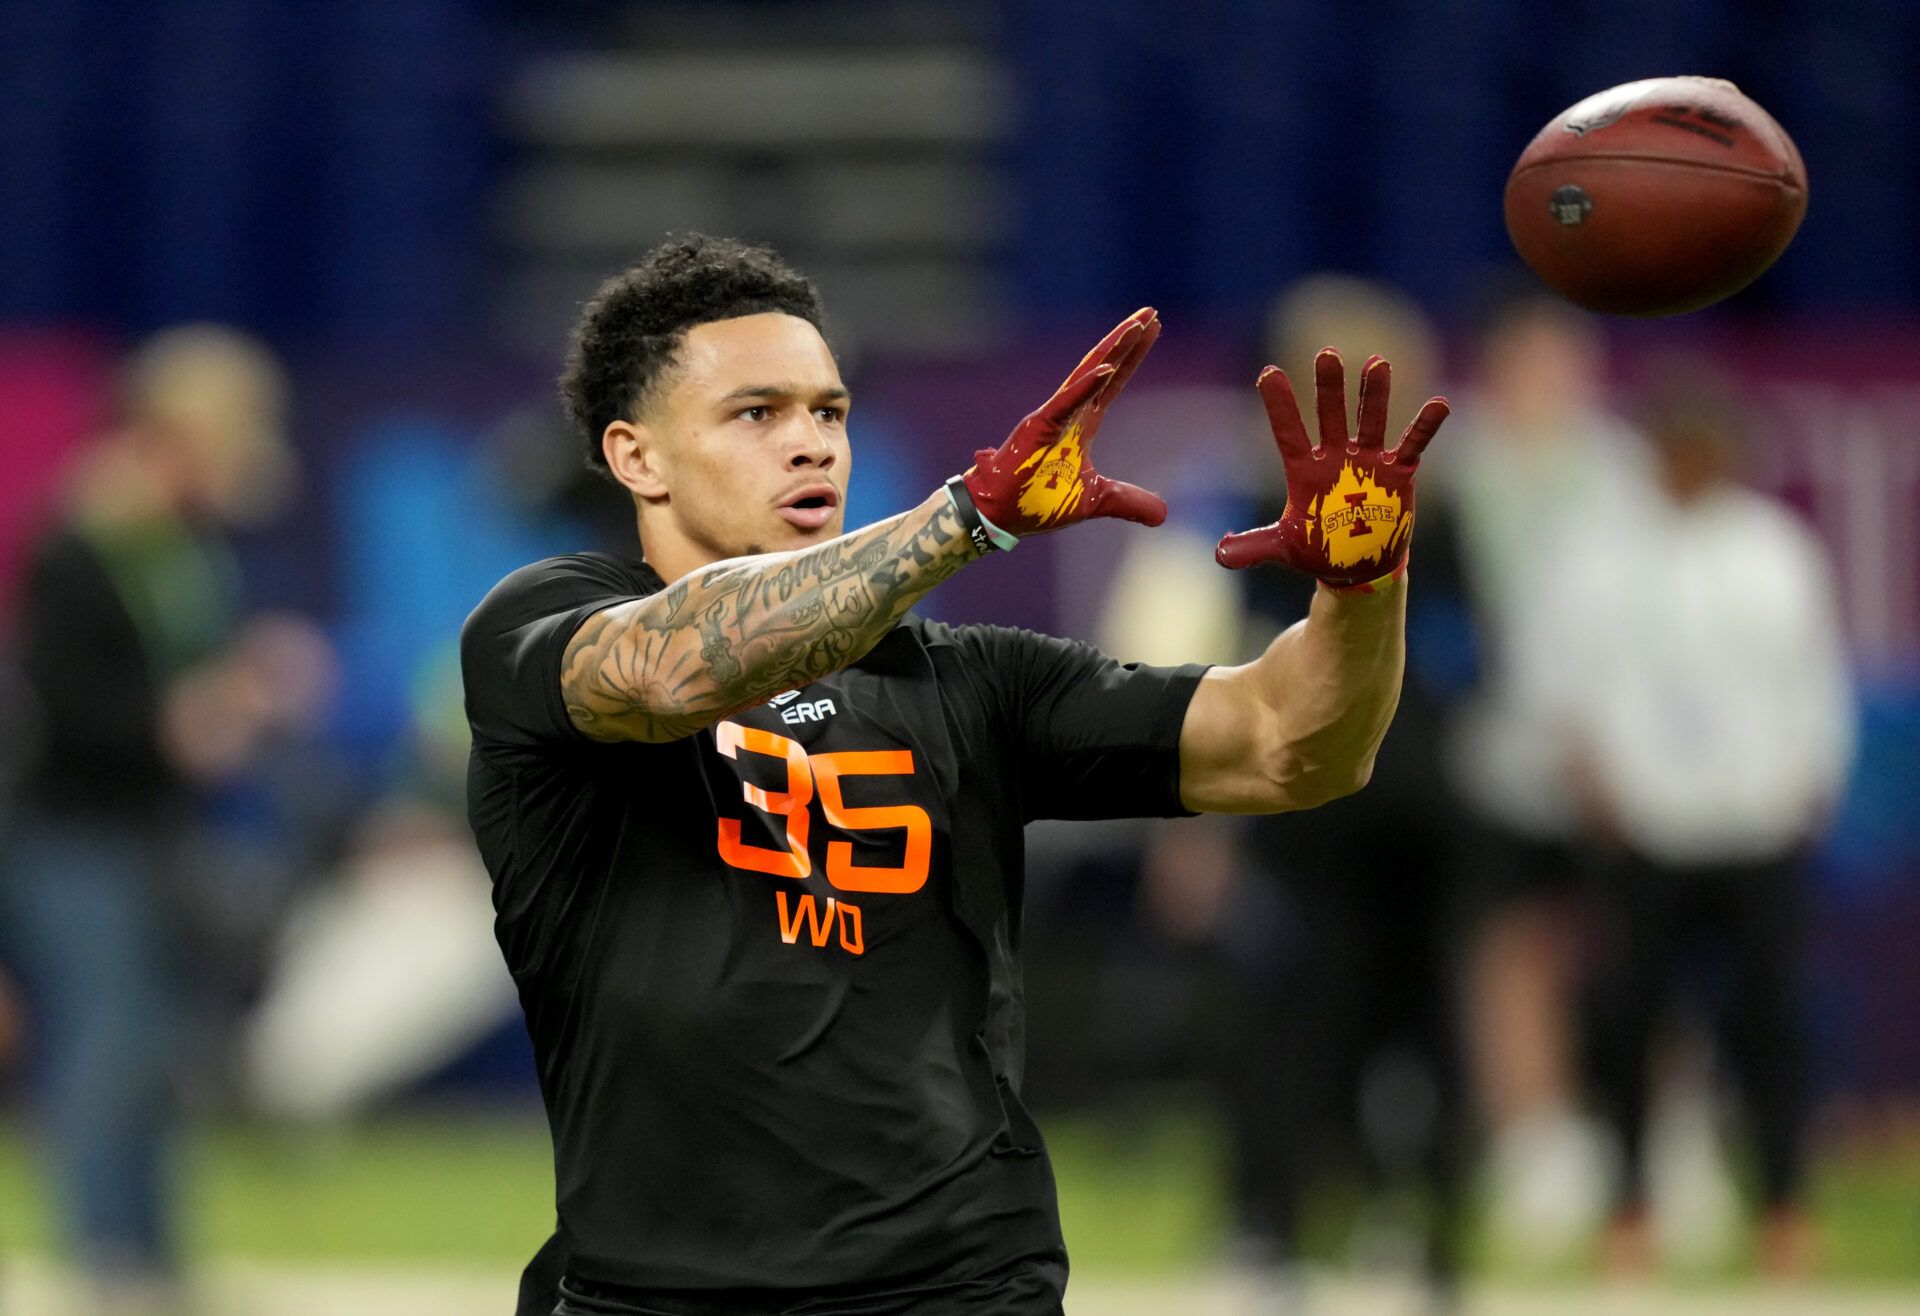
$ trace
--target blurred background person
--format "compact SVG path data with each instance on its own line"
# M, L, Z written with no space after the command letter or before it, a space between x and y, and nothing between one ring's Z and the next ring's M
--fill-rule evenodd
M1815 1259L1805 1204L1806 1004L1800 973L1807 941L1805 856L1827 827L1846 781L1856 727L1845 643L1826 554L1796 516L1741 483L1748 425L1731 386L1700 362L1667 362L1644 415L1658 482L1624 520L1571 544L1555 591L1542 602L1563 645L1555 710L1564 732L1564 772L1583 833L1604 857L1602 893L1614 921L1598 987L1597 1081L1604 1111L1621 1138L1621 1183L1606 1255L1616 1271L1639 1275L1653 1263L1655 1237L1648 1210L1650 1093L1677 1026L1715 1034L1751 1143L1763 1210L1759 1257L1767 1274L1803 1276Z
M238 1087L249 1111L300 1129L345 1125L472 1053L502 1031L521 1034L517 994L492 940L493 908L489 884L462 817L468 739L456 653L444 651L425 661L413 684L411 716L392 781L351 825L345 852L293 903L272 941L271 961L251 1010L238 1030Z
M337 873L296 904L280 937L262 996L242 1028L239 1053L241 1089L250 1111L297 1125L337 1124L367 1112L462 1058L505 1026L517 1026L515 986L500 964L481 955L491 935L493 908L469 848L430 801L400 796L382 802L356 831L355 843Z
M1556 542L1571 524L1616 525L1645 485L1643 440L1606 405L1604 345L1594 318L1521 282L1496 287L1481 315L1471 384L1459 406L1466 419L1458 466L1437 484L1457 516L1464 572L1477 638L1477 683L1452 734L1447 776L1458 784L1472 825L1470 962L1465 995L1467 1034L1479 1104L1488 1125L1490 1224L1498 1249L1519 1262L1542 1265L1566 1262L1584 1249L1598 1224L1611 1168L1604 1144L1582 1114L1576 1005L1581 969L1579 906L1587 897L1573 807L1556 760L1548 695L1573 641L1549 617L1549 601L1566 593L1542 547Z
M247 624L224 527L269 513L289 484L290 462L282 436L283 382L277 362L253 340L222 327L190 326L156 336L127 362L117 423L81 451L63 513L31 554L17 620L18 661L29 703L30 739L0 887L6 950L24 979L40 1079L37 1107L66 1242L103 1312L181 1310L174 1164L182 979L178 859L196 788L234 773L288 710L286 628Z
M1139 903L1149 928L1208 961L1198 1062L1225 1115L1233 1227L1228 1256L1284 1311L1308 1302L1306 1223L1317 1205L1358 1181L1366 1204L1350 1230L1348 1254L1362 1269L1418 1278L1434 1311L1452 1309L1461 1261L1464 1115L1454 991L1457 962L1452 896L1459 840L1439 747L1471 654L1451 514L1438 498L1421 504L1411 576L1408 665L1396 718L1362 798L1302 813L1155 824L1147 837ZM1223 572L1211 560L1193 512L1165 532L1131 541L1106 606L1101 636L1109 651L1150 662L1161 652L1205 652L1227 662L1243 661L1307 614L1315 585L1272 571ZM1389 433L1399 435L1438 382L1438 337L1418 302L1385 284L1355 276L1325 273L1300 280L1273 301L1264 352L1295 379L1310 379L1316 352L1333 345L1350 361L1383 355L1395 364ZM1281 516L1287 492L1277 477L1269 488L1189 490L1189 507L1224 515L1225 523L1265 523ZM1265 425L1249 416L1246 441L1271 444Z

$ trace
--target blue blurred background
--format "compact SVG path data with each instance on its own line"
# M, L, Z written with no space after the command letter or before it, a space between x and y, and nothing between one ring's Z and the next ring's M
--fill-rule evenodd
M197 0L145 6L65 1L0 6L5 186L0 191L0 309L10 320L135 331L189 318L231 319L293 345L350 338L530 339L524 299L568 269L594 271L671 224L747 225L823 275L943 274L965 285L968 319L989 310L1018 324L1150 299L1173 315L1252 325L1269 289L1308 269L1367 269L1445 313L1463 311L1486 267L1507 259L1497 203L1510 162L1543 122L1588 91L1656 73L1702 70L1733 79L1792 129L1813 173L1816 202L1790 256L1740 304L1746 314L1900 313L1920 298L1920 259L1901 219L1920 201L1912 7L1890 0L1855 5L1621 2L1552 16L1518 3L1385 7L1360 16L1335 3L867 4L469 4L416 0L303 7ZM883 217L859 201L892 184L917 204ZM911 339L958 330L893 328Z

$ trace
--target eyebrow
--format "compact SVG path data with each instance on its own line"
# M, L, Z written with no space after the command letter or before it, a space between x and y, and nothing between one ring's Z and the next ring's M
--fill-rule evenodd
M734 389L720 399L722 403L748 399L776 399L796 397L808 392L814 397L836 400L850 399L850 393L844 386L835 386L819 390L804 390L797 384L783 383L772 385L749 385Z

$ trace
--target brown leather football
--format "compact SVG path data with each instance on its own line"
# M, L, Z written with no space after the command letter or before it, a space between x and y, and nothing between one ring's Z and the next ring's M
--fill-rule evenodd
M1521 154L1506 185L1504 218L1519 256L1555 291L1587 309L1619 315L1664 316L1695 310L1727 297L1753 281L1781 255L1802 221L1808 200L1805 167L1793 142L1771 116L1728 81L1698 77L1666 77L1623 84L1584 99L1548 123Z

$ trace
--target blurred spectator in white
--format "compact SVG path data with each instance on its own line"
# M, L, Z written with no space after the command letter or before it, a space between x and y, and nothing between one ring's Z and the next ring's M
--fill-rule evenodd
M181 1310L171 1163L176 1122L173 1063L179 1033L181 980L171 864L196 786L240 770L259 741L313 702L287 673L323 667L289 655L319 640L296 623L245 623L237 569L221 529L270 513L290 485L291 459L282 435L283 383L279 366L259 344L228 329L196 325L159 334L130 359L115 427L83 448L64 511L32 555L18 619L19 660L33 723L0 893L0 927L28 998L46 1150L66 1242L103 1312L132 1313Z
M1431 1310L1451 1310L1459 1265L1463 1097L1457 1053L1450 881L1457 828L1438 751L1459 665L1452 660L1462 622L1456 544L1445 505L1423 501L1410 570L1409 665L1400 705L1367 790L1313 811L1259 818L1186 820L1153 826L1142 874L1142 908L1165 939L1209 954L1216 981L1203 1031L1213 1042L1208 1075L1221 1102L1229 1136L1234 1263L1281 1306L1303 1300L1305 1223L1335 1185L1362 1183L1369 1189L1350 1251L1367 1270L1391 1270L1427 1291ZM1225 572L1211 558L1221 528L1277 520L1286 501L1282 467L1250 389L1244 442L1227 491L1246 504L1216 524L1171 527L1131 539L1107 605L1100 639L1109 652L1152 663L1174 654L1245 662L1307 613L1316 586L1310 578L1273 568ZM1353 364L1379 353L1393 364L1391 433L1397 435L1437 385L1438 345L1419 304L1396 290L1356 276L1321 274L1296 282L1275 300L1265 350L1296 379L1310 379L1315 353L1333 345Z
M457 655L451 643L416 683L406 781L366 819L340 871L296 907L281 938L267 987L241 1038L242 1088L253 1110L297 1124L349 1120L455 1060L519 1013L515 987L494 945L491 888L461 811L469 734L462 707Z
M1609 1167L1603 1142L1579 1112L1574 1016L1581 871L1573 807L1559 770L1546 695L1569 644L1546 617L1553 600L1569 597L1550 552L1579 522L1612 523L1637 499L1646 479L1643 440L1605 407L1603 344L1591 318L1536 289L1510 292L1492 304L1479 332L1473 386L1456 399L1457 431L1449 429L1444 460L1430 463L1433 490L1455 509L1479 643L1479 687L1461 717L1448 759L1475 826L1473 874L1477 912L1467 990L1468 1041L1490 1137L1490 1225L1497 1252L1515 1264L1549 1266L1568 1261L1586 1247L1604 1214Z
M1622 1138L1623 1183L1608 1252L1621 1270L1642 1271L1653 1261L1653 1233L1647 1209L1649 1073L1676 1001L1692 998L1692 1023L1715 1025L1742 1103L1765 1209L1761 1260L1774 1275L1798 1275L1812 1260L1810 1227L1801 1208L1806 1085L1799 969L1806 932L1802 868L1844 788L1856 721L1829 565L1812 534L1786 508L1738 484L1744 423L1731 389L1697 364L1673 364L1647 409L1659 483L1628 520L1573 544L1558 587L1540 600L1564 646L1555 712L1565 730L1572 795L1586 831L1612 858L1605 875L1620 944L1602 979L1600 1095Z
M518 1005L513 982L490 949L494 911L468 837L456 831L458 821L425 804L396 802L370 818L359 847L339 879L306 899L289 922L267 993L243 1034L243 1083L253 1109L277 1119L317 1124L354 1117L462 1055L512 1016Z

